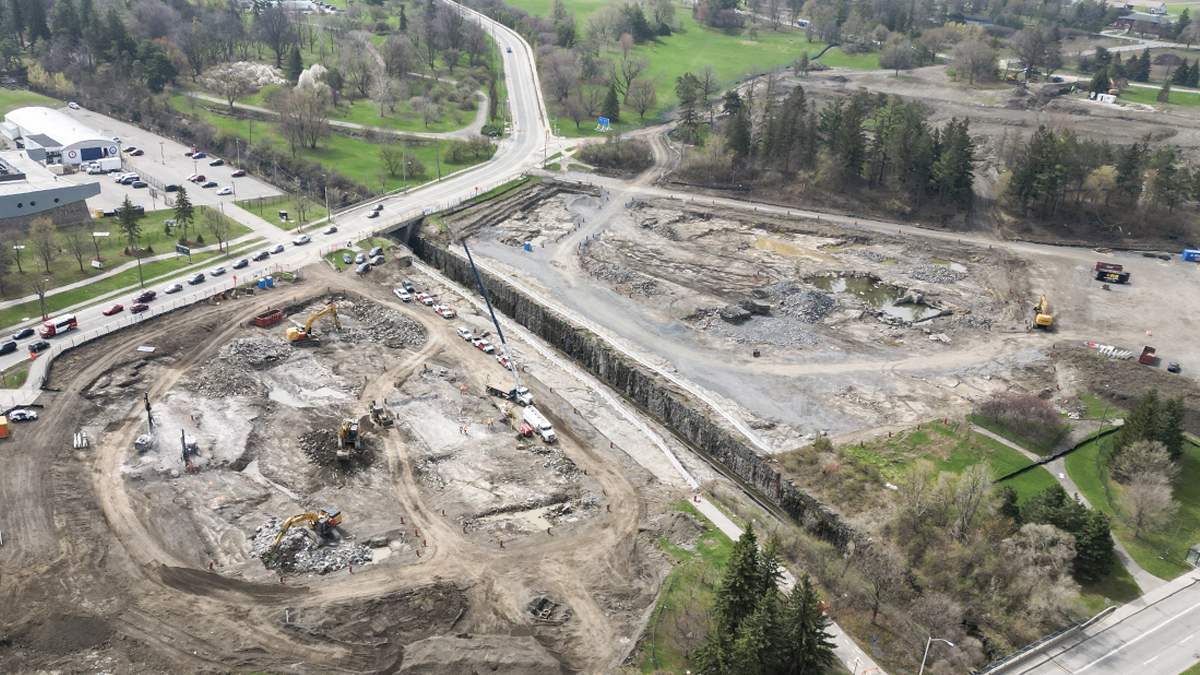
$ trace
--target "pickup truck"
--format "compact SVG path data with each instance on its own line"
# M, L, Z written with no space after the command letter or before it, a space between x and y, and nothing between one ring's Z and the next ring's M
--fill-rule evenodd
M1138 360L1141 364L1153 365L1155 362L1155 358L1156 348L1149 346L1145 346Z

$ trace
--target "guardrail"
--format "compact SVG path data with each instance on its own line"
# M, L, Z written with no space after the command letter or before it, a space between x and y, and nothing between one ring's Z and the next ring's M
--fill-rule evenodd
M1114 605L1106 608L1090 619L1082 623L1076 622L1056 631L1025 647L985 666L979 670L973 671L972 675L996 675L1011 667L1016 665L1090 626L1116 610L1118 606Z

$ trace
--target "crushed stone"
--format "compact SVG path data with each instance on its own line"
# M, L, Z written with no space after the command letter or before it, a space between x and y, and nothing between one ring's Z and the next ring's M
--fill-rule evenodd
M941 284L952 284L970 277L968 273L955 270L945 265L933 264L920 264L907 267L902 270L903 274L911 278L926 282Z
M841 305L839 301L824 292L804 287L791 280L771 283L763 289L774 305L773 312L795 317L806 323L819 323L834 311L840 309Z
M346 313L362 325L358 327L344 327L341 336L343 340L381 343L390 348L418 347L424 344L428 336L424 326L408 318L398 311L364 300L357 301L343 300L338 303L339 310Z
M373 553L369 547L338 538L329 539L319 546L314 540L315 535L306 524L297 524L290 528L273 553L271 547L282 528L285 519L271 518L251 536L253 554L261 560L267 568L292 573L308 573L325 574L347 568L352 565L361 565L373 561Z

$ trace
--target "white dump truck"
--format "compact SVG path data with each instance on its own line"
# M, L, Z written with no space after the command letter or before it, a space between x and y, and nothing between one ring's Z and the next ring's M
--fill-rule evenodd
M541 437L544 442L549 443L555 442L556 436L551 424L533 405L524 407L523 417L523 421L533 428L534 432Z

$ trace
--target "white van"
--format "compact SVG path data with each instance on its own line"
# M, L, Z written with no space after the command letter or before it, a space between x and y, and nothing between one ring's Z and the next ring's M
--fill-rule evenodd
M553 443L556 439L555 433L549 421L534 406L530 405L524 408L523 417L523 421L531 426L538 435L547 443Z

